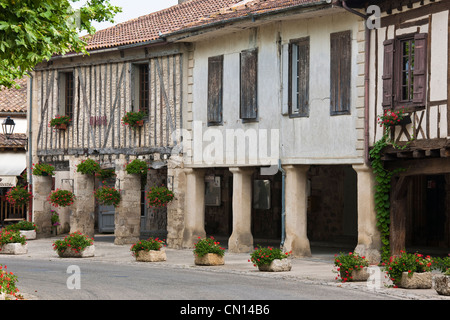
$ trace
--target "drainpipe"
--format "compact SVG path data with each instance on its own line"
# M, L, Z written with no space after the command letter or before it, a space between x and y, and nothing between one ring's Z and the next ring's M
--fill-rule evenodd
M369 72L370 68L369 64L370 58L370 48L371 31L365 22L365 60L364 83L364 89L365 93L364 100L364 125L365 129L364 135L365 139L364 144L364 160L366 165L370 165L369 156L369 84L370 76ZM361 13L347 6L346 1L341 1L341 4L344 9L349 12L363 18L366 22L369 16Z
M285 180L286 174L285 170L281 167L281 161L279 158L278 163L278 169L282 174L282 197L281 195L282 203L281 221L282 223L282 232L281 239L280 248L283 248L285 240Z
M33 184L31 171L32 159L32 114L33 80L33 76L31 72L27 72L30 78L29 93L30 91L29 97L29 101L27 113L28 119L28 147L27 145L28 151L28 164L27 173L28 187L29 191L32 191L32 184ZM32 209L30 204L29 207L29 221L32 221Z

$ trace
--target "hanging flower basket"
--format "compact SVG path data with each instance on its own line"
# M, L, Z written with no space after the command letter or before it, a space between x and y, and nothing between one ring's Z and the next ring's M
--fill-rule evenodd
M49 126L52 127L57 128L55 129L65 130L69 124L70 124L71 120L68 116L60 116L58 115L50 121Z
M94 192L94 195L100 204L107 205L112 205L116 208L119 204L121 199L120 190L115 189L114 187L102 186Z
M146 114L142 112L127 112L125 116L122 117L122 124L124 125L128 125L133 128L135 128L143 126L144 122L144 117L145 119Z
M90 159L85 159L87 160L83 160L80 164L77 165L77 172L79 172L83 174L92 175L96 174L97 173L102 169L100 169L100 165L97 161Z
M66 207L72 205L75 199L75 196L71 191L58 189L54 191L49 195L48 200L53 206L58 207Z
M37 165L33 164L32 173L33 175L38 176L53 176L55 168L51 165L46 163L38 163Z
M128 174L137 174L146 175L148 170L148 167L146 162L142 160L138 159L134 159L134 160L125 165L125 169Z
M9 189L6 195L6 199L9 203L15 207L20 207L24 205L27 205L32 197L33 197L31 192L29 192L27 187L20 186L16 186Z
M149 191L148 190L146 194L147 202L149 207L155 207L159 208L167 206L168 203L172 201L174 197L174 193L166 187L164 186L160 186L162 187L151 187Z
M115 176L115 170L113 169L100 169L99 171L95 173L95 176L103 181L104 180L111 178Z

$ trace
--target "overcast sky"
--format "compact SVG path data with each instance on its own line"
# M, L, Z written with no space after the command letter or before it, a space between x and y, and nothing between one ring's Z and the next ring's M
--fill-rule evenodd
M122 8L122 12L116 15L114 24L108 23L94 23L94 27L98 30L104 29L109 27L115 24L126 21L131 19L167 8L177 4L179 0L110 0L111 4ZM82 0L74 3L73 7L81 6L86 0Z

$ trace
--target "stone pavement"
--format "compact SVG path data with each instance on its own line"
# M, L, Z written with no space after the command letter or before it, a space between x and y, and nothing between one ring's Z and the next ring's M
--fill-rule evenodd
M154 263L165 267L180 268L189 268L211 272L243 273L260 277L276 277L296 281L300 281L308 283L347 288L353 290L374 291L378 293L395 299L416 300L435 300L450 301L450 297L438 295L434 289L404 289L387 287L384 273L380 271L378 281L366 282L354 282L342 283L336 280L336 275L333 271L334 251L325 248L312 250L312 257L304 258L292 258L292 270L288 272L261 272L249 262L250 253L225 253L225 264L221 266L198 266L194 264L194 257L191 249L181 249L181 250L166 248L167 261ZM94 237L95 256L91 258L83 258L83 262L91 261L95 263L113 263L134 265L141 264L146 262L136 262L130 251L131 245L117 245L113 243L114 236L98 234ZM32 240L28 240L28 254L9 256L3 255L2 264L7 264L7 259L29 259L61 260L51 246L55 240L63 237L64 235L56 237Z

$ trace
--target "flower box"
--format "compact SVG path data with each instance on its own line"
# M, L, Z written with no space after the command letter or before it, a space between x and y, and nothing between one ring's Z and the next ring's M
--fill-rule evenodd
M63 124L59 124L55 125L55 128L59 130L66 130L67 128L67 124L61 123Z
M224 265L224 256L214 253L208 253L202 256L195 255L195 264L198 265L211 266Z
M450 275L436 275L434 278L434 287L437 293L440 295L450 296Z
M26 240L31 240L36 239L36 230L19 230L20 234L24 236L25 236Z
M27 244L15 243L8 243L6 244L5 244L1 247L0 254L6 254L17 255L24 254L28 253L28 249Z
M136 255L136 261L145 262L155 262L166 261L166 254L165 250L151 250L147 251L141 250Z
M411 275L407 272L403 272L402 275L401 279L398 285L399 287L407 289L430 289L432 286L432 273L430 272L415 272Z
M68 249L63 251L59 251L57 252L59 257L64 258L78 258L93 257L95 254L95 246L93 245L89 245L91 246L87 246L84 250L80 251L76 251L72 249Z
M270 264L266 264L260 265L258 267L259 271L270 272L279 272L290 271L292 267L291 260L289 259L274 259Z

